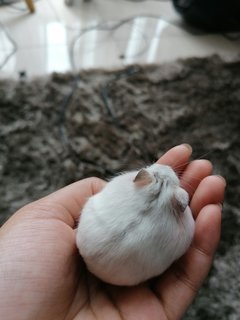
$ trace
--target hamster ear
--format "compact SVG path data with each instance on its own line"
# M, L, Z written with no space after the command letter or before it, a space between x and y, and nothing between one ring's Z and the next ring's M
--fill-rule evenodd
M141 169L137 174L134 180L133 181L138 187L142 187L147 185L151 183L153 180L153 179L150 173L145 169Z

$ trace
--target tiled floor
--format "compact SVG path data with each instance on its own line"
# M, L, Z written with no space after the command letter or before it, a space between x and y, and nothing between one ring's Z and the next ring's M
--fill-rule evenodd
M64 0L39 0L35 2L36 8L36 14L29 14L23 1L15 2L14 7L8 6L0 6L0 69L1 77L17 77L20 71L25 71L29 77L49 73L54 71L63 72L73 69L88 68L114 68L133 63L161 63L191 56L202 56L217 53L228 59L234 58L240 51L240 40L232 41L221 35L206 34L193 30L189 31L183 25L180 18L175 12L170 1L153 0L140 1L114 0L93 0L89 1L75 0L73 6L69 7L64 4Z

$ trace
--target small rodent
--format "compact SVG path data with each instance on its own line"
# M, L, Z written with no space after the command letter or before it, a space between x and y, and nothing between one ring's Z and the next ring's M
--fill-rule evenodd
M193 237L195 224L191 211L188 205L189 199L188 193L182 188L178 177L171 167L164 165L154 164L139 171L133 171L115 177L104 187L102 191L88 199L81 213L76 236L77 247L86 264L89 271L102 280L115 285L124 285L128 286L135 285L160 274L166 270L173 262L184 254L190 245Z

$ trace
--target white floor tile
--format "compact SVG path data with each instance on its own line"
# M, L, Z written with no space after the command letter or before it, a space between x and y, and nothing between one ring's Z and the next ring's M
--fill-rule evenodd
M176 18L178 16L175 12L172 7L171 1L139 1L117 0L119 1L113 0L93 0L96 4L99 14L104 20L120 19L124 19L131 16L138 15L153 15L170 19Z
M120 56L117 46L108 32L100 31L94 29L87 33L80 38L75 44L73 53L74 67L75 70L81 69L96 68L107 68L107 69L121 66L122 62Z
M0 27L0 50L1 50L0 52L4 51L8 51L12 49L12 44L9 40L6 33L7 31L4 26L5 25L0 25L1 29ZM4 27L4 31L3 29Z
M78 30L85 27L93 24L96 20L98 21L102 19L98 12L95 0L90 1L85 3L83 0L78 0L74 1L72 6L66 6L64 0L47 0L53 11L55 15L56 20L61 23L67 28L71 30L72 29L76 29Z
M10 75L16 78L20 72L25 71L27 76L32 77L44 75L53 72L65 72L71 69L68 50L68 46L52 46L44 48L35 48L19 49L17 54L11 57L9 61L2 70L3 76L7 76Z
M0 20L8 31L12 39L16 42L17 50L0 71L0 76L17 76L18 72L25 70L29 76L41 75L55 71L60 72L70 71L73 67L77 70L83 68L116 68L135 63L160 63L193 56L204 56L217 53L229 60L240 52L240 40L230 41L220 35L208 35L201 32L189 32L183 25L180 18L174 10L170 1L140 1L133 2L125 0L91 0L87 2L82 0L74 0L72 6L66 6L63 0L40 0L35 3L36 7L36 14L30 14L26 9L25 3L21 1L15 5L19 10L9 7L0 7ZM15 47L0 26L0 67Z

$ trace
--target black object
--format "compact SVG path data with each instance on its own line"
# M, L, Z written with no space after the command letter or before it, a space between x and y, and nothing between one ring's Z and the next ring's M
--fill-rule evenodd
M176 9L183 17L188 23L194 26L202 28L209 31L218 31L222 32L233 31L240 31L240 0L173 0L173 4Z

